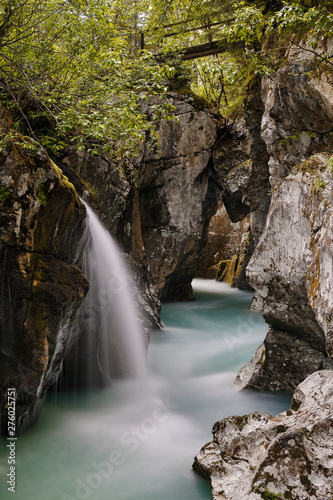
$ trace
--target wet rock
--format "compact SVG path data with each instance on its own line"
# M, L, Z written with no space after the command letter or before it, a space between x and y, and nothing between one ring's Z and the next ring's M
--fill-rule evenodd
M80 203L74 188L50 159L38 143L18 135L13 141L9 140L0 155L0 204L1 210L0 223L1 227L0 246L0 366L2 375L0 388L1 406L1 426L3 431L6 424L6 392L8 387L15 387L17 392L17 432L29 425L37 416L47 389L57 378L67 346L71 324L88 288L87 281L75 263L78 256L78 244L84 230L85 208Z
M196 273L200 253L206 241L209 221L217 208L217 199L219 188L215 171L211 159L211 150L216 138L216 122L213 116L204 110L198 108L193 101L185 96L180 98L173 94L170 101L175 107L176 120L163 120L157 123L159 148L152 148L142 145L142 154L123 165L116 164L111 155L105 153L93 156L83 152L70 151L62 162L73 174L73 183L77 174L86 183L86 187L92 192L99 208L101 220L123 248L140 267L145 267L145 273L139 273L141 277L137 287L145 289L144 295L148 301L146 310L154 311L152 320L157 325L161 300L187 300L193 298L191 282ZM143 110L149 117L150 108L153 104L152 98Z
M315 348L304 339L298 338L286 332L270 328L263 344L258 348L256 353L252 359L241 369L235 381L235 387L239 389L245 388L255 390L284 391L291 391L310 374L321 369L333 369L333 360L330 360L325 353L320 350Z
M262 84L262 93L265 109L262 120L262 137L266 144L269 155L270 184L274 186L291 171L294 166L315 153L332 151L333 139L331 134L333 117L333 83L331 75L322 71L319 76L315 69L313 52L301 47L292 46L287 53L287 64L282 67L273 75L264 78ZM317 48L317 52L329 52L333 49L331 40L326 40Z
M196 108L193 103L184 102L180 99L174 99L175 112L179 121L161 121L159 128L159 141L161 145L159 153L150 150L146 152L139 170L139 200L142 235L147 261L161 300L187 300L193 298L191 282L196 274L201 250L206 243L209 223L217 208L217 197L219 192L218 179L211 158L211 150L216 138L216 123L213 117L206 112Z
M240 222L232 223L229 218L227 211L222 201L220 201L217 212L212 218L209 225L207 242L201 254L197 273L197 277L214 279L217 278L217 272L221 261L231 260L234 255L241 244L243 235L248 227L249 223L248 217L244 219Z
M228 417L213 426L213 441L204 446L196 457L193 466L195 470L211 481L213 500L259 500L263 498L301 500L314 500L331 498L333 489L333 370L315 372L297 387L289 410L274 417L266 413L258 412L243 416Z
M333 214L332 210L333 180L330 156L326 154L317 154L307 160L294 169L290 175L274 189L266 228L248 267L248 275L250 283L262 300L264 319L272 327L264 343L265 358L251 362L252 378L248 366L246 370L247 376L241 373L242 386L249 388L289 389L295 387L303 377L320 368L332 366L332 337L333 333L332 322L333 305L332 292L333 272L332 261L332 230ZM284 362L285 355L291 363Z

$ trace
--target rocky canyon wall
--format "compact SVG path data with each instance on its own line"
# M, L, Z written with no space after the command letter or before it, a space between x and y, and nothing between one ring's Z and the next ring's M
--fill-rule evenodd
M287 53L287 61L277 72L262 80L260 98L263 105L260 135L272 193L267 218L262 226L262 235L247 266L247 280L255 292L253 307L262 309L265 319L269 326L267 337L252 359L237 376L236 386L242 389L295 391L290 409L276 417L257 411L249 415L229 417L213 425L213 441L205 445L196 457L193 468L211 481L213 498L223 500L277 498L310 500L331 498L333 489L332 478L332 397L333 385L332 318L333 248L332 244L333 144L333 82L331 74L317 71L313 61L313 51L293 46ZM324 42L317 50L332 54L331 42ZM239 176L238 186L242 186L244 176ZM253 177L252 186L256 185Z
M1 221L0 248L0 317L1 423L2 429L6 422L6 393L8 388L15 387L17 393L16 410L18 431L28 425L37 417L48 387L55 381L60 371L62 361L70 343L69 332L76 312L88 289L88 282L76 264L78 243L84 230L85 208L80 202L74 188L49 158L44 150L33 140L16 135L4 145L0 155L0 199ZM2 110L4 125L6 112Z
M251 363L242 370L237 380L237 386L242 387L276 390L292 390L308 375L317 369L332 367L331 313L332 279L331 211L332 199L333 105L333 83L330 74L317 74L312 67L313 53L299 48L291 48L288 54L288 64L280 68L275 75L262 79L262 97L265 108L262 118L262 137L265 142L269 156L268 164L272 189L272 199L264 232L247 269L249 282L255 291L255 301L263 310L264 317L270 328L265 342L258 350Z
M85 209L78 197L78 192L98 211L105 226L116 238L123 249L134 279L138 317L147 335L152 328L160 325L160 300L187 300L193 298L191 282L196 273L201 249L205 244L211 217L216 211L219 188L216 183L214 167L211 158L211 150L216 138L216 121L214 116L203 110L195 103L193 97L180 97L175 92L168 97L175 108L176 120L157 123L160 148L153 150L143 147L141 157L122 165L116 164L111 154L93 155L70 148L58 162L61 169L52 162L43 148L35 141L12 132L0 153L0 189L1 223L0 251L1 267L0 325L1 329L1 420L3 430L6 422L6 389L14 386L17 390L18 432L32 423L38 416L46 391L58 378L61 368L65 366L63 382L67 379L80 378L87 368L87 353L84 340L89 334L81 325L73 327L77 311L85 296L89 285L80 268L79 248L85 228ZM11 122L3 108L1 118L2 132L10 132Z

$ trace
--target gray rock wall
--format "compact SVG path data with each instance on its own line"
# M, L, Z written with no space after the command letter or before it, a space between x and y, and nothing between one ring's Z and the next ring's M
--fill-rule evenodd
M262 80L262 97L264 105L261 136L265 143L269 156L270 183L273 189L271 205L262 237L247 268L247 275L251 286L255 291L255 301L263 310L264 318L270 326L269 334L255 357L239 374L236 383L239 387L280 390L292 389L308 375L317 369L332 366L328 358L332 356L331 296L332 284L331 212L332 194L332 170L330 160L333 150L333 84L331 76L324 73L320 75L314 70L313 53L304 49L291 47L287 55L287 64L283 66L273 75ZM317 50L329 50L329 41Z
M327 358L333 357L332 346L332 285L333 281L332 264L333 260L332 231L333 172L330 166L330 154L317 154L294 169L274 190L266 227L261 240L255 251L248 267L248 275L250 283L262 300L264 319L272 326L261 350L261 355L244 368L238 376L237 384L241 387L282 390L291 390L308 375L314 371L324 367L333 367L333 362Z
M211 159L211 151L216 139L217 124L213 116L195 104L193 97L185 96L180 97L175 92L168 95L168 101L175 109L176 120L156 122L159 146L154 149L142 144L142 154L126 165L115 164L110 155L92 156L83 152L72 151L62 160L65 167L79 175L93 189L103 222L134 261L141 266L139 286L145 289L146 305L144 309L153 313L152 320L155 325L159 324L160 300L187 300L193 298L191 282L196 273L200 252L206 241L210 219L217 209L217 198L219 191L216 181L217 177ZM143 110L148 116L153 103L152 98Z
M29 425L37 417L47 389L56 379L59 374L62 360L68 348L70 327L76 312L88 289L88 282L76 264L78 244L84 230L85 208L80 202L73 187L53 163L37 142L18 136L8 142L0 154L0 223L1 227L0 242L0 368L1 374L0 389L1 423L2 430L6 429L6 393L8 388L15 387L17 392L16 410L17 420L17 432Z
M316 71L312 51L293 47L287 53L287 63L275 73L262 80L261 97L263 104L261 139L265 144L269 181L272 188L272 199L262 234L247 267L248 281L255 291L254 303L262 308L265 319L269 326L267 337L250 362L242 368L236 380L237 388L295 391L290 410L275 417L259 412L244 416L229 417L213 426L213 441L204 446L195 459L194 468L211 482L214 500L252 500L264 498L306 500L330 499L332 495L333 441L332 429L333 353L332 347L333 263L332 229L333 217L333 81L330 75ZM323 41L318 51L332 50L332 43ZM255 177L249 184L255 190ZM259 217L259 227L265 219Z
M197 271L200 253L207 239L209 221L217 208L218 186L215 181L217 177L211 159L211 151L216 139L217 123L211 115L195 106L193 97L180 99L174 93L170 102L175 106L176 121L161 121L158 132L160 150L157 154L152 150L147 151L139 170L139 202L143 241L149 268L157 286L159 297L163 300L187 300L193 298L191 283Z

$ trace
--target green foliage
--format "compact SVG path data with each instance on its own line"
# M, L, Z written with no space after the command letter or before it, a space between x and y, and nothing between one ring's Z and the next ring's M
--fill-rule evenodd
M288 47L293 44L311 52L314 61L320 71L331 71L333 67L332 54L323 52L322 41L327 37L332 37L333 27L332 1L293 0L283 1L276 0L230 1L221 2L214 0L180 0L174 3L167 0L154 0L151 21L156 26L153 39L156 47L162 38L164 46L171 46L181 48L218 40L224 45L229 44L224 52L214 57L209 57L189 64L192 68L192 89L200 95L206 98L212 105L220 108L221 113L227 116L235 114L239 111L246 89L247 84L255 74L268 75L275 71L283 61Z
M264 500L277 500L281 499L281 494L277 494L277 495L271 492L267 489L266 489L262 492L260 492L261 495Z
M216 107L223 112L223 115L228 117L236 114L241 110L243 98L246 89L247 79L247 73L243 67L241 62L237 55L228 52L224 54L220 54L213 58L209 57L203 58L193 62L193 74L191 88L195 93L207 99L210 104Z
M320 178L316 178L313 183L312 186L312 192L316 194L326 187L326 183L321 179Z
M161 98L167 90L165 81L173 75L173 67L156 61L150 52L139 53L139 27L140 13L135 3L108 0L87 2L83 0L0 0L0 99L15 115L15 129L39 139L55 155L60 154L65 144L73 141L82 149L87 142L93 152L102 145L118 154L134 155L148 130L153 128L151 123L155 118L172 116L172 111ZM157 100L152 116L148 117L141 113L141 102L153 94Z
M10 197L10 193L6 188L2 187L0 187L0 200L5 200Z
M188 87L226 116L232 116L240 111L248 83L255 74L269 74L277 68L288 45L300 43L314 55L314 59L325 71L333 68L332 55L317 49L324 38L333 36L333 1L290 0L286 1L186 0L144 0L132 2L123 0L0 0L0 100L14 116L16 132L38 139L53 156L60 156L71 142L79 149L86 149L93 154L101 148L111 151L117 157L134 157L147 137L156 138L154 119L173 119L173 109L164 98L168 89L166 82L174 80L176 89ZM215 40L228 45L222 54L193 62L182 61L182 49L198 44L209 43ZM142 111L142 103L153 95L154 101L148 117ZM141 34L145 32L145 49L141 51Z
M38 152L38 144L31 139L30 137L24 136L18 132L14 130L10 130L8 133L4 133L0 134L0 154L4 150L7 145L9 145L12 147L18 146L21 149L28 155Z

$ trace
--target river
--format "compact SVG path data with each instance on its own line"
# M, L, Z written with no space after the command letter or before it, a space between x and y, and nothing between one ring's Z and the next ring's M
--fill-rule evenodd
M210 488L207 482L194 473L191 468L194 456L211 437L210 431L214 422L229 415L244 414L256 410L277 414L289 407L290 395L237 391L231 386L239 369L251 356L264 338L267 328L260 314L249 311L252 293L231 289L228 285L208 280L194 280L196 302L165 304L162 309L162 318L166 328L152 334L148 358L150 376L149 387L126 382L117 382L110 388L82 394L70 393L48 396L40 420L35 427L18 438L16 446L16 495L7 491L6 476L8 471L6 441L2 439L1 479L1 499L32 500L202 500L211 498Z

